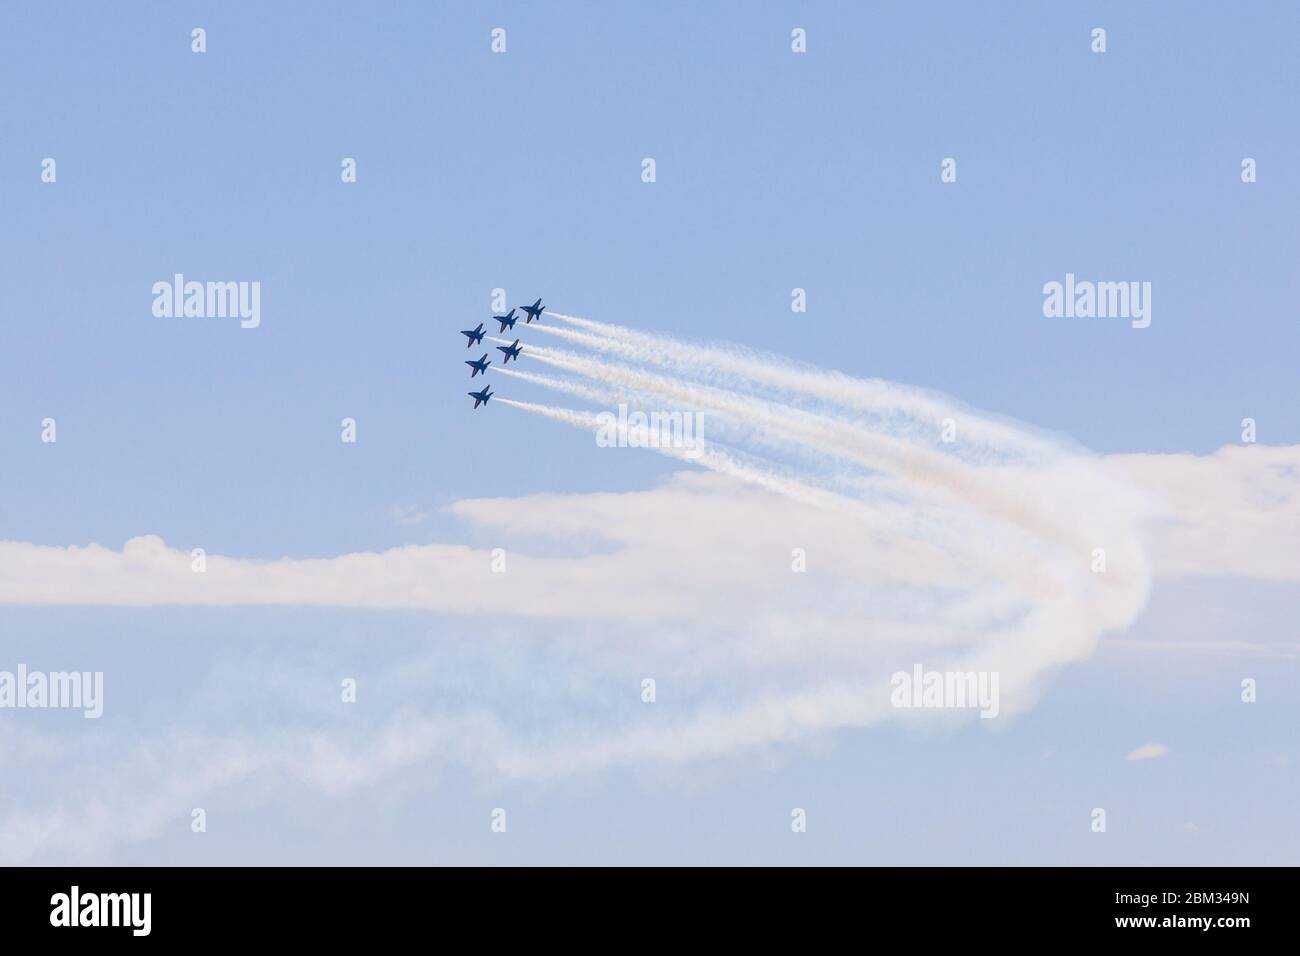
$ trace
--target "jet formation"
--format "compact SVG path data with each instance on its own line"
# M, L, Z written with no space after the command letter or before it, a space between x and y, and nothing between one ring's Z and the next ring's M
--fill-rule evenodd
M504 333L508 329L513 330L518 318L515 313L520 310L527 314L526 325L540 318L545 309L541 297L531 305L525 305L512 308L504 315L495 315L491 318L500 324L500 332ZM510 346L496 346L497 350L503 352L502 367L513 359L517 362L523 348L520 344L520 340L516 339ZM488 359L488 353L484 353L479 360L467 360L463 363L471 367L471 380L481 373L485 374L491 363ZM467 348L480 344L485 334L484 323L479 323L476 328L469 330L461 330L461 334L467 337ZM482 390L468 392L468 396L474 399L474 409L486 404L493 395L490 385L486 385Z

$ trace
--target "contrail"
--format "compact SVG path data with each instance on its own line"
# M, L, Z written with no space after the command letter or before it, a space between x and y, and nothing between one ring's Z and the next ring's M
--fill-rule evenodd
M940 492L977 506L985 513L1060 544L1082 549L1085 542L1062 526L1055 502L1044 502L1041 495L1026 495L1020 477L1006 462L1001 468L973 467L955 456L941 453L917 443L906 431L892 436L887 429L869 429L855 423L782 406L747 395L738 401L733 393L654 375L539 346L532 346L534 358L634 392L644 392L751 423L761 438L775 433L829 455L847 459L870 469L896 475L904 482L919 481ZM654 349L617 347L613 350L652 363L663 355ZM616 330L645 341L651 336L557 314L558 318L569 319L603 330ZM560 330L561 336L584 344L601 341L592 336ZM1063 456L1058 448L1050 457L1058 463Z
M728 384L755 383L875 415L903 414L917 421L915 431L934 436L945 418L952 418L961 425L964 440L996 446L1003 455L1014 453L1028 458L1059 457L1060 442L989 418L955 401L882 380L860 380L835 371L800 367L791 361L736 349L686 343L664 335L653 335L610 324L550 311L545 313L593 334L574 333L550 325L538 328L599 350L616 353L632 360L726 380Z
M612 399L613 393L607 390L594 389L572 380L538 374L502 366L493 367L492 371L512 377L594 402L606 402Z
M345 777L364 781L434 755L529 776L710 757L899 717L886 684L891 669L922 664L997 676L1010 713L1033 702L1041 676L1090 653L1102 631L1129 625L1145 603L1148 574L1140 534L1143 502L1095 460L1069 445L906 386L858 379L724 346L693 347L665 338L549 312L566 327L539 326L570 351L529 344L517 365L490 370L592 403L627 394L706 411L740 438L682 447L654 443L655 430L620 416L498 397L499 404L586 431L601 445L612 422L619 441L688 462L732 480L693 475L672 486L627 494L561 495L465 502L457 512L497 531L516 530L523 572L493 586L481 550L464 545L415 546L302 560L211 559L208 575L191 574L188 554L152 537L131 539L121 550L1 543L0 603L292 605L422 608L461 614L468 593L484 607L521 608L538 617L606 626L596 642L527 657L555 669L556 681L512 680L502 690L538 689L516 709L522 733L492 712L495 688L462 720L445 721L441 707L414 730L405 716L379 737L360 741L356 754L379 754L377 767ZM578 690L627 673L628 646L636 651L636 673L669 673L676 702L667 722L636 720L614 699L573 721L553 690L567 679ZM278 742L270 749L235 750L241 761L334 786L355 755L348 748L303 761ZM44 818L19 812L0 819L0 829L47 832L66 812L60 807ZM949 447L938 438L943 417L959 418L958 441ZM190 782L183 773L152 788L165 793ZM535 530L557 533L530 555ZM133 785L119 800L125 808L141 802ZM809 565L788 569L783 564L796 551ZM562 370L555 375L534 373L533 361ZM627 641L605 652L610 633ZM158 761L146 746L144 770Z
M676 448L665 445L652 445L650 431L619 426L596 413L502 398L501 403L594 433L604 427L616 427L634 447L643 447L729 475L807 504L851 514L877 527L881 526L884 511L866 505L862 502L792 478L786 477L769 468L746 464L730 453L710 444L697 449Z
M1147 567L1134 522L1147 505L1084 451L1063 440L981 414L947 398L881 380L863 381L838 373L803 368L786 359L717 346L699 346L568 315L547 312L577 329L537 326L566 341L652 368L655 372L538 345L528 346L529 357L637 397L643 395L710 414L752 430L747 439L799 455L829 456L868 469L864 492L878 505L880 496L899 495L926 530L924 536L981 557L972 542L982 539L999 554L1011 578L1038 573L1026 566L1060 564L1057 570L1084 592L1120 592L1124 606L1138 606L1145 597ZM1121 560L1122 573L1087 575L1087 556L1103 545ZM943 418L960 418L957 441L941 443L939 427ZM820 402L811 408L788 402L791 397ZM796 471L806 486L807 471Z
M945 546L939 541L921 539L909 508L886 502L868 503L780 473L767 463L747 464L730 453L711 445L691 450L651 444L649 430L621 427L609 416L572 409L501 398L499 402L593 433L604 427L617 427L632 446L650 448L668 456L693 463L817 508L839 512L852 517L879 533L894 536L893 546L901 553L925 551L924 560L934 568L946 567L949 573L988 575L986 558L982 554L975 556ZM1063 584L1050 573L1030 560L1003 567L1002 574L1022 594L1040 600L1061 596Z
M503 398L499 398L499 403L553 419L578 428L594 430L599 426L597 416L593 413Z
M1007 471L982 469L899 437L822 414L785 407L762 399L647 372L541 346L531 346L530 355L536 359L632 393L644 393L698 410L705 410L755 428L761 440L773 434L826 455L848 460L876 472L895 475L904 482L918 481L939 492L974 504L987 514L1058 542L1073 541L1074 536L1062 528L1050 510L1046 511L1009 480L1013 476Z

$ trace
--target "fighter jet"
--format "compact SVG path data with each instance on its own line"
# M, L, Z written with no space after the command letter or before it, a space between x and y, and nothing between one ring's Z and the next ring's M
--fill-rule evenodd
M535 319L539 318L544 309L541 297L531 306L522 306L523 310L529 314L525 324L529 324Z
M503 361L503 366L507 364L511 358L517 359L521 351L520 340L516 339L512 345L508 346L497 346L497 349L505 353L505 357Z
M479 343L485 334L483 323L479 323L475 330L462 330L461 334L468 336L467 348Z
M487 359L488 356L486 352L478 361L466 361L465 364L469 365L473 370L471 374L471 378L475 377L481 372L485 372L487 367L491 364Z
M517 317L515 315L516 309L512 308L505 316L493 316L494 320L500 322L500 332L504 332L508 328L512 329L517 321Z
M480 392L470 392L466 394L475 399L474 409L478 408L480 404L486 404L493 395L490 391L490 385L486 385Z

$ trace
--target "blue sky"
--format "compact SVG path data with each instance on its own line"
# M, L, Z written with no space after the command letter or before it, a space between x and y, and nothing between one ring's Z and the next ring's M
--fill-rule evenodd
M5 8L0 20L0 239L8 309L0 372L0 540L65 548L158 534L170 547L244 559L320 558L437 542L529 548L533 541L446 509L464 499L635 492L657 487L684 466L648 452L605 453L584 433L498 405L469 414L459 330L488 319L491 293L657 334L744 346L849 374L937 390L987 412L1067 436L1102 456L1213 455L1254 417L1264 446L1297 446L1297 125L1296 7L1252 2L1233 9L1116 4L455 4L141 3L124 10L77 2ZM409 768L342 795L270 774L224 782L201 796L221 826L197 840L188 828L189 792L138 839L109 817L97 859L109 862L486 862L1295 863L1296 580L1291 571L1162 577L1157 546L1151 599L1125 634L1171 651L1108 638L1087 659L1050 671L1035 705L992 733L976 723L934 733L884 726L851 729L712 761L509 783L462 768ZM105 670L110 702L100 723L58 713L2 713L18 777L0 814L39 809L48 788L108 781L114 767L90 759L190 733L273 741L286 732L365 734L431 702L545 725L563 735L610 679L636 687L647 652L631 637L593 683L525 700L515 686L586 660L601 623L576 620L569 631L524 615L317 607L105 607L0 603L0 668ZM150 286L174 275L262 283L262 324L154 318ZM1065 276L1153 283L1153 323L1043 317L1041 286ZM357 676L369 714L337 714L338 675ZM541 403L554 397L527 382L493 379L500 395ZM512 807L510 842L494 841L484 822L491 806ZM1111 806L1111 830L1099 840L1087 830L1088 810ZM1160 760L1124 761L1125 753L1154 740L1171 750ZM791 806L811 808L807 840L791 842ZM1244 675L1270 688L1251 708L1236 700ZM341 418L357 419L357 444L339 442ZM339 182L342 158L358 160L358 183ZM57 444L39 442L43 418L58 420ZM808 53L790 52L792 28L807 29ZM1107 53L1090 52L1090 30L1107 29ZM1258 161L1258 183L1241 183L1242 158ZM70 799L63 827L91 826ZM492 28L507 30L508 52L490 53ZM58 183L41 183L42 158L56 158ZM957 159L958 182L939 182L944 157ZM807 289L808 312L791 313L792 288ZM193 27L207 29L207 53L190 52ZM657 182L640 181L642 158L656 159ZM57 845L32 859L63 861Z

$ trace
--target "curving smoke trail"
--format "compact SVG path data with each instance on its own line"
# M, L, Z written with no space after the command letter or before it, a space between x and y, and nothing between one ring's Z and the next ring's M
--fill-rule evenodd
M1139 530L1149 502L1072 442L972 410L944 396L880 380L859 380L838 372L813 371L781 358L718 345L700 346L574 316L546 313L574 327L537 326L550 335L591 351L583 353L530 344L524 355L587 381L536 375L532 383L596 402L610 400L702 412L716 435L741 448L762 448L762 456L709 447L707 456L675 455L799 500L868 521L876 531L940 550L962 588L993 582L1022 602L1022 613L1038 621L1053 609L1054 628L1074 636L1055 643L1039 633L1017 652L1022 663L1041 658L1043 667L1088 651L1101 630L1126 626L1144 605L1149 585L1146 558ZM525 403L517 406L587 430L600 427L598 415ZM1102 552L1109 563L1105 573L1096 573L1094 558ZM941 438L944 424L954 425L953 441ZM788 462L782 470L771 456Z
M1067 547L1086 550L1093 530L1090 522L1079 523L1055 498L1025 493L1024 464L1016 460L978 466L913 437L909 432L869 426L851 418L834 416L832 409L812 410L784 405L766 398L536 345L527 352L532 358L607 385L621 398L644 403L648 398L708 414L712 420L746 428L753 442L783 451L837 458L865 469L877 491L884 492L901 484L909 487L911 497L923 494L938 504L976 506L980 512ZM583 398L581 387L560 378L545 385ZM1071 469L1077 472L1081 457L1066 458L1066 451L1059 448L1054 461L1071 460ZM1108 483L1100 472L1088 479L1095 483ZM724 433L737 435L734 427Z
M584 430L596 432L603 428L615 428L630 447L652 448L667 456L692 463L780 494L802 503L847 514L878 528L886 528L889 521L881 510L871 508L862 502L780 473L775 466L752 457L747 458L711 445L688 449L653 443L649 428L628 426L597 413L502 398L501 403Z
M325 746L314 711L301 735L264 744L236 741L214 768L208 743L171 750L184 763L156 782L159 746L147 741L109 807L74 811L116 834L157 832L157 820L200 801L188 791L237 784L253 766L280 777L318 780L325 790L439 760L520 779L713 758L839 729L909 718L893 704L891 672L916 665L998 675L1005 715L1031 707L1051 671L1091 653L1101 632L1128 626L1145 602L1149 576L1139 531L1147 503L1098 459L1065 440L977 412L941 395L883 381L867 381L728 346L700 345L549 312L565 326L535 325L566 348L527 345L520 358L561 370L562 376L497 365L490 369L514 383L555 391L606 409L615 401L644 410L703 412L708 439L684 448L658 442L648 419L497 397L496 405L655 451L724 477L679 475L660 488L617 494L549 495L461 502L457 510L487 530L524 529L508 580L489 572L485 552L460 544L432 544L322 558L266 560L211 556L206 574L194 575L190 555L151 535L130 540L121 550L0 542L0 604L321 606L424 609L451 615L498 609L560 624L566 636L592 623L599 635L543 661L548 678L503 686L521 719L506 721L476 699L468 713L396 714L378 737L362 737L353 749ZM659 720L629 719L624 704L596 705L589 691L601 679L624 680L632 657L670 678L676 705ZM0 816L0 856L24 861L72 814L59 808ZM560 553L534 553L529 536L555 533ZM809 574L786 574L785 555L807 551ZM571 683L584 718L554 699L564 682Z

